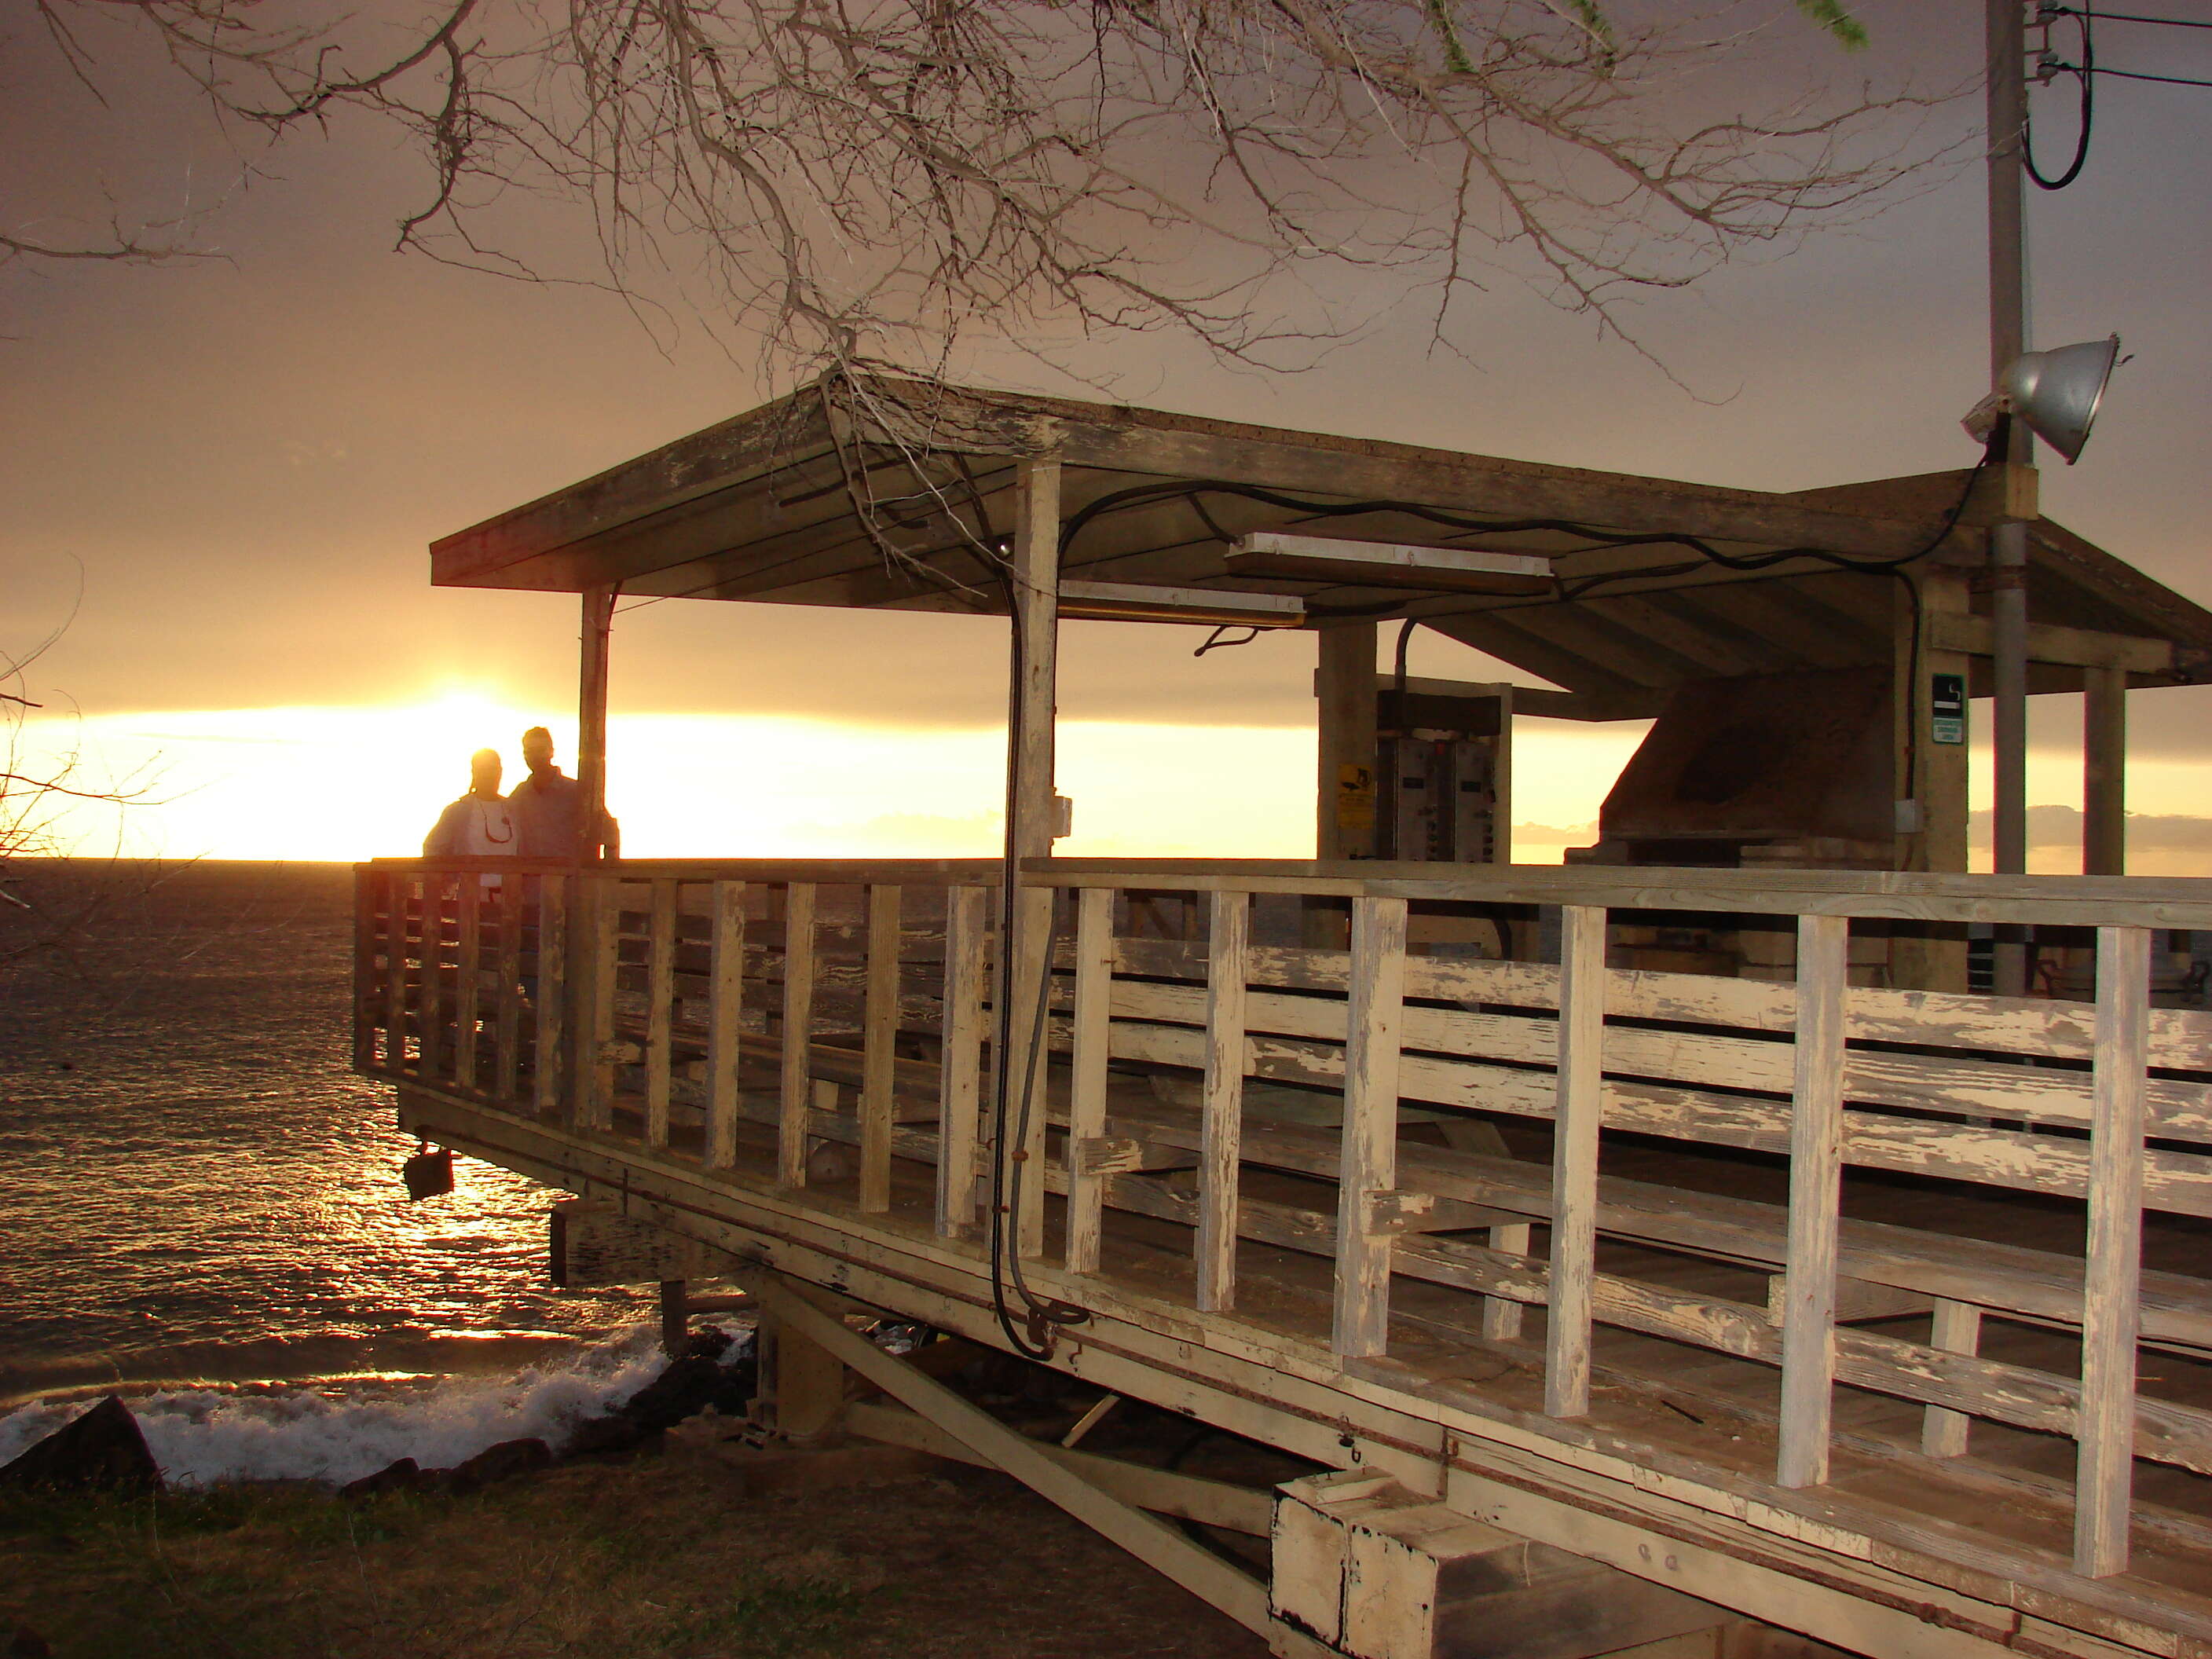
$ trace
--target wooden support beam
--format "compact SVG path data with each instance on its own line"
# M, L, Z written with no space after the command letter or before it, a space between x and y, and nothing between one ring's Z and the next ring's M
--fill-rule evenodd
M2028 629L2027 656L2032 662L2142 673L2166 673L2172 670L2173 647L2170 641L2031 623ZM1947 611L1931 619L1928 643L1931 649L1987 658L1994 654L1994 624L1990 617Z
M2086 1577L2102 1577L2124 1571L2129 1560L2129 1524L2136 1441L2144 1147L2144 1085L2148 1048L2149 932L2137 927L2102 927L2098 932L2094 1098L2082 1336L2082 1371L2075 1488L2075 1567Z
M1522 1304L1505 1297L1487 1295L1482 1303L1482 1334L1490 1340L1516 1340L1522 1335ZM1527 1257L1532 1244L1532 1228L1528 1223L1509 1223L1491 1226L1486 1238L1489 1249L1510 1255Z
M738 1073L741 1054L746 885L739 881L717 881L713 885L713 931L708 1011L707 1121L703 1158L710 1169L733 1167L737 1155L737 1127L740 1111Z
M2126 713L2127 673L2123 667L2097 667L2084 675L2084 808L2082 872L2087 875L2124 874L2126 830L2125 778L2127 739Z
M1931 1322L1930 1346L1946 1352L1971 1355L1978 1353L1983 1310L1977 1305L1947 1298L1935 1300ZM1924 1412L1922 1440L1923 1454L1933 1457L1962 1456L1968 1449L1972 1418L1969 1413L1939 1406L1929 1406Z
M1376 624L1368 621L1322 629L1317 635L1319 659L1316 682L1319 711L1316 856L1325 860L1374 857L1376 848Z
M605 774L611 620L617 591L612 586L587 588L581 596L577 777L579 793L574 857L581 863L596 863L602 855L600 832L606 805Z
M975 1452L1178 1583L1255 1632L1266 1632L1269 1617L1267 1591L1259 1582L1180 1532L1096 1487L1046 1449L1006 1425L903 1360L886 1353L820 1308L789 1281L775 1274L754 1270L742 1279L784 1330L796 1331Z
M1246 1062L1245 1019L1251 902L1248 894L1218 892L1211 896L1204 1067L1201 1099L1202 1151L1199 1185L1200 1214L1196 1241L1196 1306L1202 1311L1224 1311L1234 1306L1243 1082Z
M1108 888L1085 889L1078 896L1068 1136L1066 1264L1071 1273L1091 1273L1098 1271L1103 1234L1103 1179L1101 1173L1085 1167L1080 1150L1103 1135L1106 1121L1110 1036L1110 1004L1114 964L1113 918L1115 891Z
M816 884L794 881L785 887L783 985L779 1109L779 1182L788 1188L805 1185L810 1093L809 1051L811 1040L815 941Z
M1798 1000L1790 1138L1789 1246L1783 1304L1784 1376L1777 1482L1786 1488L1820 1485L1827 1478L1836 1357L1836 1280L1844 1123L1843 1105L1849 921L1844 917L1806 916L1800 918L1797 970Z
M1939 742L1929 702L1936 676L1955 676L1964 684L1971 664L1964 653L1933 647L1929 640L1939 617L1965 615L1971 602L1966 580L1961 572L1939 567L1923 569L1914 586L1897 585L1893 680L1893 715L1897 798L1917 803L1921 828L1898 836L1898 867L1910 871L1964 872L1968 864L1967 747L1966 742ZM1892 981L1899 988L1964 993L1967 985L1965 937L1952 927L1893 936L1891 949Z
M1403 899L1359 897L1352 904L1348 1014L1332 1348L1340 1358L1378 1357L1387 1352L1389 1266L1395 1238L1367 1231L1367 1194L1395 1188L1402 1008L1407 904Z
M890 1200L890 1143L894 1116L893 1086L898 1027L902 888L878 883L867 888L866 959L862 1029L863 1075L859 1103L860 1128L859 1198L862 1211L872 1212L888 1212Z
M1062 471L1057 457L1024 458L1017 471L1015 523L1011 555L1015 603L1011 630L1013 702L1019 719L1009 734L1008 765L1014 781L1009 840L1017 858L1049 857L1056 815L1055 758L1057 600ZM1042 1256L1044 1244L1046 1126L1050 1064L1034 1018L1049 973L1054 895L1049 890L1024 889L1016 894L1013 938L1005 942L1001 982L1012 1020L1005 1056L1013 1105L1008 1132L1017 1145L994 1146L993 1158L1014 1161L1018 1203L1012 1220L1015 1249L1024 1259Z
M618 976L621 919L621 882L611 877L586 875L580 882L588 898L582 907L592 930L582 981L591 1017L579 1034L585 1042L584 1064L579 1067L580 1124L587 1129L611 1129L617 1080L614 1052L615 999Z
M674 969L678 922L678 884L670 878L650 882L647 918L648 1007L644 1060L646 1073L646 1144L654 1148L668 1145L674 1012Z
M1595 1275L1598 1164L1601 1115L1604 1024L1609 976L1605 961L1606 909L1571 904L1562 908L1559 1033L1552 1179L1551 1268L1548 1290L1545 1392L1547 1414L1566 1419L1587 1414L1589 1401L1592 1285Z
M936 1227L940 1237L960 1237L975 1230L975 1221L981 1044L986 969L987 892L976 887L955 887L948 890L939 1079L939 1159L937 1170Z

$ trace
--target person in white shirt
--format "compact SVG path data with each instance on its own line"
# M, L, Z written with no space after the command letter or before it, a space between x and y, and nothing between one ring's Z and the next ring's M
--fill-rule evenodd
M503 767L495 750L478 750L471 758L471 790L446 807L423 844L424 858L471 858L513 856L516 853L514 829L507 800L498 793Z

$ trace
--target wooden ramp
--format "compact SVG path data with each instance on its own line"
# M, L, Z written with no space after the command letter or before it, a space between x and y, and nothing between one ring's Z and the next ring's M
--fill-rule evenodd
M700 1261L811 1308L823 1290L1004 1349L1343 1471L1279 1500L1274 1590L1216 1586L1279 1640L1391 1659L1411 1651L1567 1656L1571 1609L1606 1600L1614 1648L1687 1640L1712 1607L1872 1656L2212 1655L2212 1291L2203 1262L2212 1188L2212 1016L2148 1006L2154 931L2212 927L2212 883L1809 872L1034 861L1010 907L981 864L630 864L582 872L380 862L361 872L356 1064L395 1084L406 1129L619 1209L707 1254ZM1854 934L1987 921L2092 930L2100 971L2090 1003L1881 989L1849 982ZM1688 910L1794 930L1792 983L1609 968L1609 933ZM1408 950L1408 916L1557 917L1557 963ZM1391 1607L1426 1574L1436 1617L1402 1638L1351 1613L1385 1565ZM1012 937L1018 994L994 1008L986 969ZM1597 1597L1607 1574L1644 1589Z

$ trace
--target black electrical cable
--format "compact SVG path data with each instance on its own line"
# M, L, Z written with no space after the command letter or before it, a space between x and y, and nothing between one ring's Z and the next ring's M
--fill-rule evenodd
M2079 66L2060 64L2046 54L2043 63L2052 73L2073 73L2079 83L2079 122L2075 152L2065 170L2055 178L2045 176L2034 160L2031 123L2024 118L2021 137L2022 165L2027 175L2037 186L2049 192L2064 189L2080 177L2089 153L2094 114L2094 49L2089 18L2087 13L2074 13L2080 37L2081 63Z
M2192 20L2134 14L2124 14L2090 8L2077 8L2061 5L2047 5L2043 9L2053 15L2071 15L2104 21L2192 28L2212 28L2212 21Z
M1395 650L1395 690L1400 703L1400 716L1402 720L1404 701L1407 694L1408 679L1408 653L1411 636L1419 619L1407 617L1399 632Z
M1194 658L1201 658L1211 651L1249 644L1258 638L1263 630L1250 624L1221 623L1213 628L1206 640L1192 652ZM1243 639L1225 639L1221 636L1240 627L1247 630Z
M1079 1323L1091 1317L1085 1310L1031 1292L1024 1278L1018 1238L1009 1249L1009 1218L1018 1214L1030 1123L1051 981L1049 958L1040 963L1038 993L1021 1084L1019 1114L1012 1110L1013 1081L1009 1063L1013 1034L1020 860L1019 811L1024 780L1021 759L1026 732L1022 700L1028 659L1014 575L1002 562L998 573L1005 591L1012 629L1006 777L992 1091L993 1138L988 1238L994 1311L1000 1330L1014 1351L1034 1360L1049 1359L1052 1347L1039 1334L1045 1327ZM1006 1296L1009 1287L1023 1304L1026 1330L1017 1328Z
M2089 74L2165 84L2212 88L2212 80L2162 75L2100 67L2092 67ZM2069 64L2060 68L2073 68Z

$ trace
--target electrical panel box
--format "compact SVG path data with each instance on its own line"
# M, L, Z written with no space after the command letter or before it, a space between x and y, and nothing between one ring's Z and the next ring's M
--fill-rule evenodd
M1378 793L1388 808L1381 816L1379 856L1389 860L1464 863L1502 862L1498 816L1501 793L1497 738L1423 733L1385 736L1378 743Z

